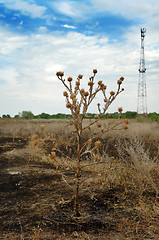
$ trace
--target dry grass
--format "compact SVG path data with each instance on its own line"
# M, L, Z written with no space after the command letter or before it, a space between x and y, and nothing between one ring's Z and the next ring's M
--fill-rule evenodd
M119 233L117 239L123 239L124 232L124 239L153 239L157 240L159 235L159 225L158 221L159 211L159 204L158 200L159 188L159 124L154 122L150 123L146 122L142 123L132 120L129 124L129 130L112 131L105 134L101 137L102 147L100 152L101 157L98 161L90 160L89 156L85 157L81 163L82 174L81 183L82 185L80 195L89 195L91 199L96 199L100 193L111 191L119 200L115 202L108 202L109 207L114 209L113 217L106 212L106 218L116 218L117 224L117 229ZM26 156L28 161L39 161L47 163L51 165L55 165L57 170L62 176L63 181L68 185L72 186L74 179L67 176L66 172L75 171L76 167L76 161L74 156L71 152L70 158L59 154L54 162L50 157L50 153L55 143L55 138L59 140L63 139L66 141L71 135L72 127L66 128L67 121L50 121L10 120L8 121L0 119L0 131L2 136L9 136L14 138L18 137L23 138L28 138L29 140L27 147L20 149L14 149L6 154L11 158L19 156ZM94 132L98 131L98 125L92 131L86 130L84 137L84 141L91 136L94 136ZM103 127L107 128L107 125L114 124L117 120L101 120ZM77 239L90 239L89 234L81 233L77 233ZM38 134L38 144L35 146L32 138L34 134ZM73 235L69 238L59 237L56 239L73 239ZM69 155L68 149L63 148L64 152ZM40 127L43 123L45 129L41 130ZM38 234L36 229L34 234Z

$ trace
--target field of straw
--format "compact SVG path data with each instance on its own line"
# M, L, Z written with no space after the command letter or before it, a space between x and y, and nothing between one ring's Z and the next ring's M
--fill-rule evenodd
M68 124L67 120L40 120L0 119L0 239L8 239L12 240L21 239L43 239L70 240L74 239L83 240L104 239L111 240L115 239L126 240L159 240L159 123L153 122L140 122L136 120L130 120L127 131L117 125L119 129L102 133L101 128L108 129L112 124L117 124L120 119L115 120L107 119L99 120L98 125L93 127L93 129L87 129L82 137L83 146L90 139L94 140L90 143L93 147L94 141L100 141L101 145L96 154L96 158L91 158L89 154L84 155L81 162L81 166L82 172L80 181L79 196L79 205L80 217L74 217L74 192L76 165L76 158L75 154L76 142L72 136L72 126ZM51 155L52 149L56 149L56 158ZM84 120L84 125L88 122L92 120Z

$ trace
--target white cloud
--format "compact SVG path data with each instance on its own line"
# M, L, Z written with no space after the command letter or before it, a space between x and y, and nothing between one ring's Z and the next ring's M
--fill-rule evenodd
M107 36L100 37L98 36L89 36L73 31L63 35L58 32L49 33L45 26L41 26L38 32L29 36L25 35L21 36L17 34L9 32L3 28L0 29L0 52L2 62L7 62L6 66L0 69L0 75L2 80L0 99L3 106L1 110L0 115L4 113L5 106L13 115L23 110L30 110L36 114L42 112L56 113L57 112L66 112L65 105L65 101L62 95L64 89L62 85L58 80L56 76L56 71L65 71L66 77L72 76L75 80L79 73L84 75L83 83L85 88L87 87L87 80L91 74L93 68L98 68L97 80L103 80L108 86L108 91L116 89L116 81L122 74L125 78L123 86L125 90L113 104L108 111L116 111L119 106L123 107L124 111L131 110L136 111L137 101L138 74L140 47L140 26L134 26L125 30L125 40L122 44L117 42L109 44L109 40ZM139 18L141 17L147 30L145 41L145 51L147 75L148 111L154 111L159 112L158 91L159 86L158 82L159 76L158 66L159 62L159 49L158 45L159 33L157 26L156 13L155 7L149 5L149 1L138 2L134 0L133 2L124 1L113 1L91 0L94 4L94 12L98 12L106 10L114 14L120 14L129 19L135 17ZM58 1L56 7L64 14L73 18L82 17L82 13L81 8L77 8L76 2L68 1ZM19 5L19 9L34 17L42 17L45 13L45 8L40 8L36 5L35 9L31 9L33 3L28 5ZM17 1L10 1L6 0L6 4L14 5L18 10ZM71 25L64 24L63 27L68 28L76 28ZM96 105L93 104L92 111L96 111ZM155 6L159 6L155 0ZM37 6L37 13L34 12ZM88 12L87 8L84 12ZM143 11L143 5L145 6Z
M76 29L78 27L68 25L66 24L62 25L63 27L72 29Z
M33 18L39 18L44 17L45 11L46 11L46 7L42 6L39 6L35 4L31 4L25 1L21 0L1 0L0 3L4 3L7 8L14 10L19 10L23 13L22 14L31 16Z
M53 8L54 8L59 12L65 15L75 19L78 20L83 21L85 19L86 15L86 13L88 14L90 10L90 7L81 3L76 1L60 0L61 1L56 1L52 3Z
M46 28L48 27L42 26L39 28L39 32L43 33L47 32L48 29Z
M116 111L119 106L122 106L126 112L126 110L136 110L137 93L138 71L139 52L134 50L131 44L124 45L120 44L109 45L106 38L99 39L97 36L86 36L83 34L72 32L68 33L67 35L35 34L29 37L24 37L12 34L12 35L4 31L2 34L4 39L0 38L0 50L6 60L11 61L12 65L2 69L0 69L0 74L7 83L0 87L3 92L4 98L14 99L14 101L20 101L20 103L28 101L30 104L29 109L33 111L33 109L40 109L38 101L41 104L47 103L47 110L51 112L65 112L65 101L62 95L64 88L55 75L57 71L64 71L67 77L72 76L75 80L79 73L84 75L83 83L85 88L87 87L87 80L92 73L92 69L96 68L98 69L97 80L102 79L108 86L108 94L112 89L116 89L116 82L121 75L124 75L125 79L124 85L125 90L118 99L111 107L109 111ZM151 62L156 61L158 52L151 55ZM155 80L159 74L159 73L150 80L152 84L154 81L154 90L156 89ZM158 105L153 105L152 109L159 111ZM150 96L150 102L153 102L155 97L156 92L152 97ZM89 110L96 111L96 105L95 105ZM153 84L151 86L151 93L153 90Z

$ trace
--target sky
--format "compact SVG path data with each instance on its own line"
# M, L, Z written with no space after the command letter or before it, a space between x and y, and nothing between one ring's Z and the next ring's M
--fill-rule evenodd
M66 109L65 99L63 96L64 87L56 76L56 71L63 71L66 77L73 77L74 81L80 73L83 75L82 85L86 88L88 80L92 73L93 69L97 69L96 82L102 80L107 86L107 94L109 97L109 91L117 89L117 81L122 75L125 78L123 84L125 91L120 94L108 109L108 112L116 112L118 107L122 107L124 112L129 111L137 111L137 100L138 86L141 39L140 28L146 28L146 35L144 40L145 50L146 75L148 112L155 112L159 113L159 26L159 0L110 0L39 0L0 0L0 116L7 114L13 116L23 111L30 111L35 115L39 114L43 112L51 114L62 113L69 113L69 109ZM100 94L87 112L97 113L97 103L103 100Z

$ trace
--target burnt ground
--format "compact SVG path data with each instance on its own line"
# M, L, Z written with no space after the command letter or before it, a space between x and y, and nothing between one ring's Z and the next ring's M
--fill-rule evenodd
M54 167L46 163L42 163L35 161L30 161L26 155L12 157L4 153L16 149L22 149L26 147L28 143L28 139L0 137L0 239L57 239L111 239L152 239L157 240L158 233L158 219L154 216L151 221L139 212L137 206L139 200L132 190L126 193L124 187L120 185L117 187L100 191L96 188L92 194L86 192L80 196L80 205L81 217L75 218L73 213L74 203L74 194L72 189L63 181L62 176ZM148 201L156 201L153 193L146 196ZM71 180L74 172L65 173L71 185Z

